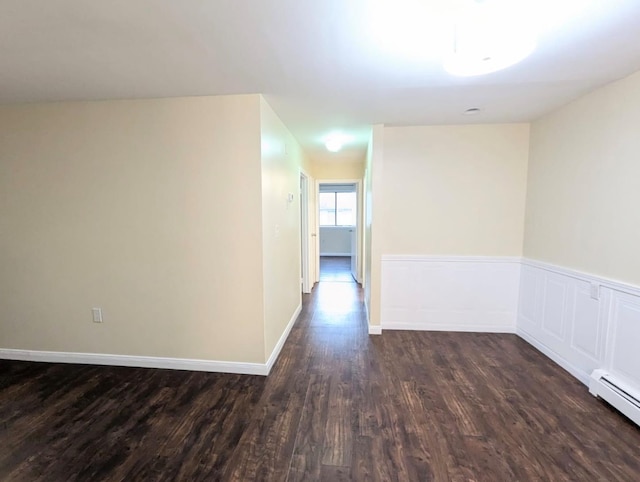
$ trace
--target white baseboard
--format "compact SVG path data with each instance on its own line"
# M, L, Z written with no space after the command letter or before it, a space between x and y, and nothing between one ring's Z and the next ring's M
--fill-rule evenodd
M514 334L516 331L515 325L507 324L469 324L449 323L445 324L423 323L417 323L387 322L383 325L384 330L427 331L439 331L462 332L491 333L503 333Z
M302 308L302 304L300 303L295 311L292 316L285 329L273 350L265 366L266 368L266 375L269 374L279 355L300 313Z
M0 349L0 359L40 362L100 365L135 367L214 372L268 376L267 364L191 359L122 355L44 351L9 349Z
M522 329L517 329L517 335L556 363L584 384L588 386L589 385L590 375L577 367L554 351L539 341Z
M14 349L6 349L0 348L0 359L38 362L118 366L196 371L267 376L274 364L287 338L301 311L301 303L297 308L266 363L253 363L177 358L86 353L64 352Z
M369 307L365 296L364 305L364 309L366 320L366 321L368 328L368 334L371 335L381 335L382 333L382 327L379 325L371 325L370 322L369 311Z

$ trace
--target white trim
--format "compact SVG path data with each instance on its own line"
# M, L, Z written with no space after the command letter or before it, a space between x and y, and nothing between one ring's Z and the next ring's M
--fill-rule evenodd
M301 257L302 279L301 278L302 293L310 293L312 288L310 277L309 242L310 238L309 223L309 175L302 169L300 169L300 208L300 235Z
M292 328L301 312L302 304L300 303L293 314L283 333L278 341L265 365L266 371L265 375L269 374L279 355L289 335Z
M380 325L371 325L370 323L369 310L370 309L365 298L363 305L364 303L364 309L368 330L368 334L371 335L381 335L382 333L382 326Z
M381 335L382 333L382 327L379 325L368 325L368 334L371 335Z
M502 263L521 263L522 259L521 257L482 256L472 256L432 255L387 255L381 255L381 260L390 262L397 261L424 262L434 263L432 262L453 263L463 262L466 263L471 262Z
M365 314L367 325L370 325L370 323L369 308L366 297L364 297L364 301L363 302Z
M0 359L41 362L120 366L199 371L268 376L267 364L207 360L141 356L64 352L27 350L9 349L0 349Z
M520 328L517 328L517 335L553 361L572 375L588 387L590 378L589 374L581 370L551 349Z
M640 296L640 287L620 281L610 279L600 276L568 268L563 267L546 262L526 258L522 258L522 264L526 266L530 266L581 280L592 282L616 291L627 293L636 296Z
M340 253L335 252L331 252L325 253L327 252L321 252L320 255L320 257L324 256L341 257L351 257L351 254L342 252Z
M384 330L425 331L437 331L460 332L493 333L505 333L512 334L516 333L516 329L515 324L511 325L503 324L445 324L392 322L387 322L383 324Z
M11 349L0 349L0 359L40 362L100 365L182 370L267 376L275 363L297 318L301 311L303 305L299 304L292 317L266 363L252 363L195 359L140 356L88 353L46 351Z

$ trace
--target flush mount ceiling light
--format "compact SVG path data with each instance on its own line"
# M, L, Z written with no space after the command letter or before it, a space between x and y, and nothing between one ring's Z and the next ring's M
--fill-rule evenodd
M341 150L345 143L349 142L351 140L351 136L346 135L342 133L332 133L325 138L325 146L329 152L337 152Z
M523 60L532 53L536 45L536 36L531 22L528 18L524 2L515 0L477 0L469 2L455 22L452 52L445 58L444 69L451 74L458 76L471 76L487 74L507 68Z

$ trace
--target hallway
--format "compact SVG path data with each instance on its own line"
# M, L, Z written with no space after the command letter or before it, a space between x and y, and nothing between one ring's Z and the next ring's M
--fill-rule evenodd
M514 335L385 331L382 336L368 337L360 287L355 283L321 282L303 300L303 309L269 377L158 370L0 361L0 479L16 481L152 480L315 481L367 480L390 481L633 480L640 471L640 430L624 418L589 395L586 388L559 367Z
M348 282L352 283L355 281L351 273L351 257L347 256L320 256L320 282Z

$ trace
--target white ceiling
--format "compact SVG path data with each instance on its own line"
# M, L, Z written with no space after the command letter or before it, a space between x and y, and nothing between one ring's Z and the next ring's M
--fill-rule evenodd
M528 15L541 29L536 52L519 65L487 76L468 78L454 78L442 70L442 54L450 43L448 20L453 9L473 0L4 0L0 1L0 103L44 101L262 93L311 156L318 160L362 158L371 124L413 125L529 121L603 84L640 70L640 0L516 0L533 9ZM354 136L351 145L341 153L330 154L322 147L322 138L336 129ZM462 116L463 110L478 106L483 112L475 117Z

